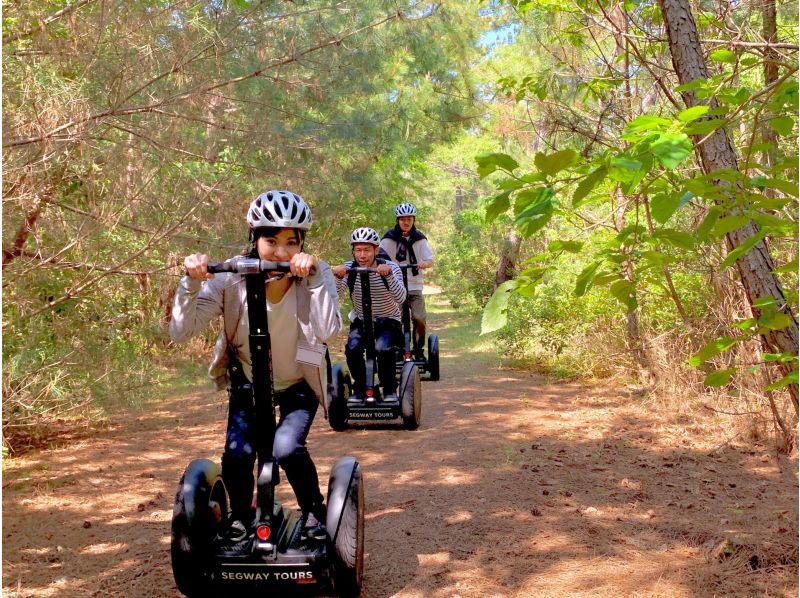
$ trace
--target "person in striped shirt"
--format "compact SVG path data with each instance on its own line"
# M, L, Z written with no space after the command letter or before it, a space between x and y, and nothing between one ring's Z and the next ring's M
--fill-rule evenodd
M365 348L363 338L364 330L361 288L352 272L348 277L348 269L356 267L374 267L377 271L369 273L373 324L378 372L385 399L396 400L397 383L395 373L395 351L402 343L401 306L407 297L400 268L392 262L378 257L380 237L374 229L363 227L353 231L350 240L354 261L332 268L340 297L349 290L355 313L350 314L351 324L345 354L353 381L355 395L359 398L363 395L366 383L366 367L364 355Z

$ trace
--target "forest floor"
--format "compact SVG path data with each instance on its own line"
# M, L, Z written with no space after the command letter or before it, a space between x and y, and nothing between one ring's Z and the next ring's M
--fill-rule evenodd
M488 342L478 337L478 319L453 311L430 296L430 329L441 335L442 381L423 383L423 419L419 431L364 427L336 433L318 416L308 440L325 491L328 470L337 458L352 453L361 461L366 487L366 557L363 597L606 596L798 596L798 461L777 455L766 445L742 442L708 413L676 414L608 384L555 383L538 374L504 368ZM106 427L58 446L3 460L3 594L8 597L83 596L180 596L172 579L169 551L171 513L176 484L186 464L195 457L218 458L224 435L225 395L203 387L176 392L138 410L114 415ZM292 492L284 482L277 494L293 504Z

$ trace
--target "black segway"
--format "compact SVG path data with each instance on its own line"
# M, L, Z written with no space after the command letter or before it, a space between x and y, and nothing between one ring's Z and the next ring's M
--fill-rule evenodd
M415 359L411 351L412 333L409 302L408 295L408 277L407 272L409 269L416 270L416 265L397 265L402 270L403 282L407 292L407 296L402 307L402 321L404 337L404 349L402 358L397 360L397 369L401 370L406 362L413 361L423 374L427 373L428 377L423 379L437 382L440 378L439 359L439 342L438 335L432 334L428 335L427 343L428 353L427 358L423 355L421 359Z
M419 369L413 361L406 362L399 370L398 399L394 400L383 399L375 380L377 367L369 274L378 272L374 267L349 267L348 272L357 272L362 295L362 312L364 316L364 342L366 357L366 368L365 391L361 398L352 394L352 386L349 375L340 367L334 366L332 376L332 384L334 392L329 393L329 423L334 430L340 431L346 428L348 421L382 420L386 421L402 418L402 424L406 429L413 430L418 429L421 419L422 397L421 379Z
M279 469L272 452L276 424L273 400L270 339L265 298L266 273L274 271L289 272L289 264L253 259L236 258L223 263L209 263L208 271L214 273L228 272L245 276L247 291L256 421L259 440L255 524L245 541L238 543L235 550L222 542L222 533L228 525L228 499L219 464L207 459L197 459L190 463L179 483L173 511L171 542L172 569L176 583L181 592L189 597L226 595L251 590L282 595L300 590L334 592L341 596L357 596L361 590L364 550L364 488L360 465L353 456L343 457L332 467L328 486L327 539L318 540L302 537L302 514L282 506L274 497L275 487L279 482Z

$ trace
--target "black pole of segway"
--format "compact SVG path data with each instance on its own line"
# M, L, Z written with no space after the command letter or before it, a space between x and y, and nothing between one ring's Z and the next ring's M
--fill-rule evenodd
M407 266L401 266L404 287L406 290L406 297L403 303L402 317L402 321L404 336L404 360L409 360L411 357L411 337L412 335L410 319L410 311L408 291L408 285Z
M364 342L366 353L366 361L365 394L367 389L374 391L376 363L374 331L372 315L371 292L369 274L372 269L359 270L359 280L362 293L362 311L364 319Z
M248 314L250 329L249 340L251 355L253 376L252 385L254 400L256 431L256 447L258 458L258 472L256 488L256 517L259 522L269 524L274 510L274 488L279 480L278 467L273 455L273 445L276 426L273 399L273 383L271 351L266 304L266 276L263 272L245 276L248 306Z

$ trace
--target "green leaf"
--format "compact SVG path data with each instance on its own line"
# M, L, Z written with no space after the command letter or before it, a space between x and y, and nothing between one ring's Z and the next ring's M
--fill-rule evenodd
M723 126L725 123L725 119L711 119L697 122L692 122L684 127L684 133L691 135L705 135Z
M590 173L578 184L573 195L573 207L578 207L582 202L595 187L599 183L606 177L608 170L606 166L601 166Z
M547 155L540 153L536 154L534 160L535 164L539 171L549 175L554 175L571 165L577 157L577 153L571 149L566 149Z
M766 313L757 319L759 326L770 330L781 330L793 325L794 321L791 317L784 313L775 311L775 312Z
M707 80L701 77L688 83L680 85L675 88L675 91L679 92L690 91L696 91L705 87L707 83Z
M630 281L622 279L611 284L610 289L611 294L616 298L627 308L627 312L630 313L636 309L638 305L636 297L636 289L634 284Z
M797 274L799 265L798 264L798 258L796 258L790 262L779 267L774 270L775 273L793 273Z
M650 208L652 217L661 224L665 224L679 208L686 204L695 195L690 192L687 192L681 195L674 193L660 193L653 196L650 201Z
M769 362L788 362L796 360L797 356L793 355L790 353L783 352L781 353L762 353L760 357L763 360Z
M534 204L536 204L552 196L552 189L549 187L537 187L522 190L516 194L514 202L514 209L515 217L520 215L525 209Z
M651 150L661 164L668 169L675 169L685 158L691 154L693 148L692 143L686 134L682 134L668 133L661 133L658 138L650 145Z
M548 251L553 252L561 251L565 251L569 253L579 253L583 246L583 242L574 241L570 241L556 240L548 244Z
M486 210L485 222L488 224L492 222L500 215L507 211L510 206L510 191L507 191L494 197L489 205L487 205Z
M766 295L758 298L755 301L754 300L752 306L760 310L767 309L776 309L776 301L774 296L770 295Z
M765 390L771 391L772 390L777 390L793 384L798 385L798 371L799 370L795 369L786 376L771 384L765 387Z
M724 336L710 342L704 346L694 355L687 361L692 367L697 367L705 362L709 359L727 350L739 341L739 339L726 336Z
M537 197L526 206L517 216L515 222L522 236L527 238L536 233L548 223L552 216L554 206L552 201L553 191L551 187L539 188Z
M769 126L781 136L787 136L791 134L794 127L794 119L788 116L783 116L774 118L768 121Z
M525 185L525 182L519 179L515 178L507 178L500 182L496 185L498 189L503 190L507 190L512 191L517 190L521 188Z
M734 63L736 59L736 55L733 51L726 49L718 49L709 53L708 57L711 61L723 63Z
M615 272L613 273L603 273L597 274L593 281L593 286L604 286L614 282L618 280L622 280L622 277L619 273Z
M765 238L767 231L762 229L729 252L726 258L719 267L719 272L723 271L728 267L735 263L740 257L744 255L757 244Z
M476 156L475 159L478 164L477 172L482 179L500 168L510 173L520 165L512 158L506 154L502 153L488 153Z
M794 181L762 177L752 177L751 182L756 186L762 188L770 188L777 189L785 193L794 197L798 197L798 183Z
M497 288L485 307L482 316L481 331L481 335L487 334L495 331L505 326L507 322L507 309L511 291L516 287L517 282L513 280L502 283Z
M649 250L642 252L641 257L643 258L653 266L656 267L661 267L665 265L670 262L670 258L666 255L661 252L653 250Z
M657 240L661 240L675 247L682 249L690 250L694 248L695 244L694 238L691 234L673 229L666 228L654 231L652 238Z
M704 380L704 384L708 386L717 387L723 386L729 383L732 377L736 372L736 368L729 368L712 372L707 375Z
M683 122L686 123L693 121L707 113L710 107L707 105L697 105L684 110L678 114L678 119Z
M718 206L712 206L708 211L706 216L697 228L697 240L701 243L705 242L719 217L723 212L722 208Z
M627 183L639 180L645 175L643 162L631 158L625 155L619 155L612 158L610 162L609 175L612 180L622 183Z
M672 124L671 120L665 118L652 115L642 115L633 119L626 125L624 133L627 134L635 134L644 132L659 131L664 131Z
M713 234L718 237L721 237L732 231L737 230L749 222L749 217L741 215L734 215L722 218L718 220L713 229Z
M596 276L596 274L601 262L597 261L590 264L586 267L583 270L576 279L576 286L574 292L576 296L581 297L590 289Z

